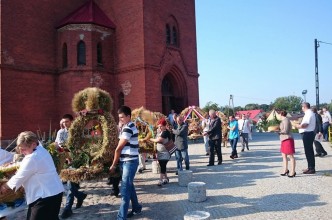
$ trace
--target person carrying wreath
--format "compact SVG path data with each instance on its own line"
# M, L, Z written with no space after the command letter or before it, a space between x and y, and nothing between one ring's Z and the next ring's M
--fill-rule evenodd
M18 170L15 175L11 177L9 181L1 186L0 193L4 194L9 190L13 190L17 191L22 186L24 187L26 199L28 206L27 219L32 220L59 220L59 214L64 188L62 183L58 175L52 158L48 151L39 143L37 135L30 131L26 131L19 134L17 140L17 146L25 156L22 161Z
M76 207L77 208L83 207L82 206L83 202L87 196L87 194L80 191L79 192L79 187L80 189L79 183L68 181L67 182L68 191L66 193L66 203L63 211L61 215L61 218L66 218L70 217L73 213L72 208L74 201L75 196L77 200ZM63 122L64 128L59 130L57 134L56 140L55 142L58 147L58 149L63 149L62 145L67 141L68 137L68 131L71 125L73 120L73 116L70 114L64 114L61 121Z
M161 171L160 172L160 178L157 185L160 186L169 182L169 178L167 176L167 171L166 167L169 160L171 156L169 152L166 148L164 144L165 144L170 140L172 140L171 133L167 130L166 126L167 126L166 120L163 118L157 122L158 129L157 130L157 134L156 138L152 138L149 140L157 144L157 156L158 162L160 166Z

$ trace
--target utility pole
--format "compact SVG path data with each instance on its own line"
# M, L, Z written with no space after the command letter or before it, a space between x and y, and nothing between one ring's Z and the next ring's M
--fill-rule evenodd
M232 108L233 112L233 115L235 115L234 108L233 95L230 95L229 104L229 108L233 107ZM230 113L229 115L230 111L228 108L228 116L230 116Z
M318 68L318 50L317 50L319 46L319 44L316 38L314 42L315 46L315 78L316 94L316 108L319 109L319 85Z

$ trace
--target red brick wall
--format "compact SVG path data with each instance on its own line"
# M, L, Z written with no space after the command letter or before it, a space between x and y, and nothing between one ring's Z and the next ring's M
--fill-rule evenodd
M197 54L196 45L195 4L193 0L174 1L170 0L166 0L164 1L144 1L144 28L145 38L144 42L145 50L145 64L152 67L159 68L159 74L157 69L155 75L159 75L159 82L155 82L157 87L158 83L161 86L162 79L170 72L177 81L173 83L176 91L182 88L187 89L184 93L185 97L185 103L189 105L199 105L198 84ZM170 24L171 30L174 25L177 29L178 39L178 46L166 46L166 24ZM154 91L151 91L151 94L162 96L159 88ZM181 73L177 73L170 71L174 68L178 69ZM161 111L161 105L158 105L156 111ZM182 77L175 76L180 74ZM163 10L166 8L170 10ZM168 56L170 52L172 55ZM158 13L153 12L158 11Z
M42 0L26 0L28 1L13 0L9 1L1 1L1 16L2 28L1 32L2 50L7 51L9 56L13 57L16 66L33 67L41 67L51 69L55 69L56 35L56 31L55 27L58 22L86 1L80 0L73 0L69 1L65 0L48 1Z
M6 137L6 139L14 139L21 131L30 130L36 132L40 127L40 130L47 132L49 131L49 125L51 120L53 129L58 129L58 118L57 109L54 101L55 99L54 74L46 74L27 71L21 71L6 69L2 69L1 76L1 122L2 126L1 133L1 137Z
M66 113L71 113L71 103L73 95L80 90L92 85L90 80L99 74L103 81L101 88L109 92L114 100L114 113L118 107L118 96L122 89L122 84L128 80L131 84L130 94L125 95L125 104L133 108L143 106L154 111L162 111L162 103L161 84L164 77L170 73L175 80L176 92L183 94L186 103L192 105L198 105L198 81L194 0L165 0L161 1L141 0L99 0L95 2L116 25L116 30L110 30L111 35L103 36L100 32L82 31L74 31L58 32L55 27L63 18L86 2L86 0L59 0L55 1L33 0L24 1L13 0L9 1L1 1L1 82L0 119L1 127L0 140L15 138L20 131L27 130L36 131L39 126L41 130L48 132L50 119L54 128L58 128L58 123L61 116ZM166 47L165 40L165 23L175 21L178 28L179 48ZM84 34L84 40L86 44L87 66L77 67L76 49L80 34ZM104 67L99 67L96 62L96 46L98 42L102 42ZM62 69L62 43L67 41L68 51L68 68Z
M116 50L115 59L116 67L121 70L126 69L130 69L144 63L144 49L143 16L143 0L100 0L97 2L100 7L111 20L115 23L116 27L115 34L116 32L115 44Z

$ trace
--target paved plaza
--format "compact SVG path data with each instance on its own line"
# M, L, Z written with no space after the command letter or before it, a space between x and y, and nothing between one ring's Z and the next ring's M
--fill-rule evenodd
M131 219L181 220L186 212L198 210L209 212L212 219L260 219L264 220L273 219L294 220L311 219L332 219L332 150L329 142L322 142L328 155L322 158L316 158L316 168L318 172L313 175L303 175L301 170L307 168L302 142L299 135L295 135L296 143L296 168L297 174L295 178L282 177L278 174L282 171L282 160L279 150L279 144L278 135L274 133L254 133L253 139L250 143L250 151L239 152L239 158L234 160L229 159L231 148L222 148L223 156L223 164L207 168L208 158L205 154L203 144L199 142L189 144L189 151L193 176L193 181L205 182L207 189L207 201L199 203L193 203L188 201L187 187L179 187L175 169L176 165L174 155L168 165L170 183L161 187L156 186L159 175L151 173L151 160L147 164L147 169L144 173L136 175L135 184L139 200L143 206L143 213ZM119 208L120 199L110 196L110 187L105 184L106 180L100 181L81 182L81 187L88 195L81 208L73 211L74 215L68 219L75 220L89 220L93 219L104 220L116 219L116 215ZM21 220L25 218L26 211L21 211L15 215L8 216L8 220L15 219ZM241 150L239 143L237 150ZM65 201L64 196L62 208Z

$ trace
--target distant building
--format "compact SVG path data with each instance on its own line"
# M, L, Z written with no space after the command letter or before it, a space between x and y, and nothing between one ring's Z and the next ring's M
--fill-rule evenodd
M239 111L235 114L238 115L240 119L241 118L240 116L243 115L247 115L249 118L250 119L255 123L258 123L256 122L260 119L259 118L263 116L262 112L264 111L260 110L247 110L245 111Z
M109 92L114 100L114 110L124 104L134 108L142 106L150 110L168 114L171 108L178 112L190 105L199 106L195 11L195 0L154 0L144 1L124 0L120 1L106 0L25 0L1 1L0 7L1 13L0 39L1 43L0 86L0 141L14 139L20 132L26 130L36 131L39 129L48 133L51 122L52 130L58 129L60 117L66 113L71 113L71 102L74 94L85 87L96 86Z

